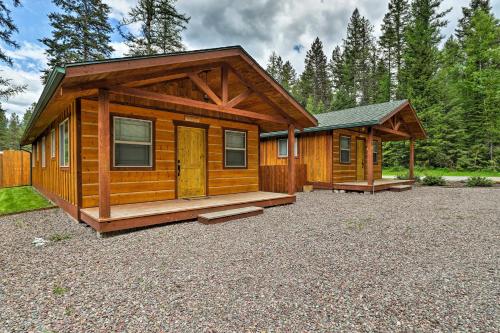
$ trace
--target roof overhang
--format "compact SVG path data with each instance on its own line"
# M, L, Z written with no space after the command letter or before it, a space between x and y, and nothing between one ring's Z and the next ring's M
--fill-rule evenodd
M338 124L323 126L320 125L315 127L306 128L301 131L296 131L296 133L311 133L327 131L338 129L353 129L367 127L372 127L376 130L378 135L381 136L384 141L394 141L405 140L410 138L417 139L424 139L428 137L417 114L410 101L406 100L384 116L378 119L373 119L365 121L355 122L351 122L347 124ZM278 132L263 133L259 136L262 138L285 137L288 135L288 131L276 131ZM395 118L401 121L405 130L399 130L401 125L393 124L392 122ZM393 128L397 126L397 130Z
M232 118L245 120L248 114L258 115L258 124L263 132L284 129L289 125L272 123L266 119L282 119L298 128L304 128L317 125L317 119L308 112L240 46L182 52L162 55L128 58L122 58L82 63L67 64L64 68L58 67L52 71L45 86L22 138L22 145L28 144L37 138L62 110L62 108L76 98L96 98L99 89L107 89L112 93L128 95L137 94L133 82L138 82L144 87L159 83L164 79L173 79L184 76L196 80L191 71L218 66L229 68L231 82L241 82L236 89L238 93L233 99L231 105L217 105L217 107L197 102L194 107L200 112L206 107L214 114L220 111L228 113L232 110L236 110L235 105L239 103L238 108L251 111L249 113L241 112ZM158 108L169 110L176 100L156 97ZM246 88L254 95L245 104L243 99L247 97ZM185 101L179 101L185 103L181 112L187 112L190 104ZM136 99L142 98L135 96L127 96ZM199 83L203 90L203 82Z

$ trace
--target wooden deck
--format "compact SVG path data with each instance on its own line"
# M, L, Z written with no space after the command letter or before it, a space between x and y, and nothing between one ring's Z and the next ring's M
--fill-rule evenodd
M184 199L148 202L131 204L117 205L111 206L111 217L104 219L99 219L99 207L81 209L81 219L93 227L96 231L105 232L128 229L172 222L195 219L198 215L206 213L224 210L251 206L266 207L293 203L296 199L294 195L266 192L250 192L245 193L211 196L207 198L195 199Z
M333 183L333 190L359 191L380 191L389 189L391 186L400 185L410 185L414 184L415 180L408 180L386 179L378 179L374 181L373 186L368 185L367 181L343 182L337 183Z

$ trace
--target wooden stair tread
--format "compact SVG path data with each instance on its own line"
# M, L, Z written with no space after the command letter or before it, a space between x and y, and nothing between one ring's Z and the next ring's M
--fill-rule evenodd
M400 192L403 191L410 190L412 189L412 185L394 185L389 188L390 191Z
M264 209L261 207L254 206L245 207L241 208L224 210L208 213L198 215L198 221L205 224L209 224L223 222L236 219L258 215L262 214Z

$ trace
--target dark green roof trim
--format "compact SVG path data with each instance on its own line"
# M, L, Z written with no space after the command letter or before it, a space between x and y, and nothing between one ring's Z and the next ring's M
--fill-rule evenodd
M302 132L296 131L296 133L306 133L326 131L336 129L361 127L364 126L371 126L381 124L385 117L408 102L408 100L399 100L384 103L374 104L324 113L315 115L318 120L318 126L315 127L305 128ZM287 131L278 131L277 132L261 133L260 138L281 137L287 136Z
M55 91L63 79L65 75L65 69L61 67L55 67L49 75L47 79L47 82L37 103L22 137L21 142L23 142L27 139L26 136L29 132L34 122L45 108L48 103L53 95Z

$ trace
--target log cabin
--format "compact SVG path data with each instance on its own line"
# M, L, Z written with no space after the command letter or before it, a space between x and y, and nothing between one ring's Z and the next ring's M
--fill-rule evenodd
M301 132L296 134L296 138L293 146L296 164L305 165L306 169L306 183L320 189L359 191L399 190L411 188L406 185L414 184L414 144L415 140L426 138L426 133L411 103L407 100L398 100L385 103L362 106L315 115L319 123L316 127L306 128ZM409 140L409 180L396 180L382 179L383 142ZM284 131L261 133L260 166L269 166L285 164L291 148L288 140L289 134Z
M290 190L285 194L259 191L259 133L287 130L292 144L295 130L315 126L317 121L259 66L257 62L240 46L149 56L67 64L52 71L22 138L22 145L32 144L32 185L77 220L87 223L100 233L196 218L201 214L252 206L263 207L293 203L295 199L293 183L294 163L290 154Z

